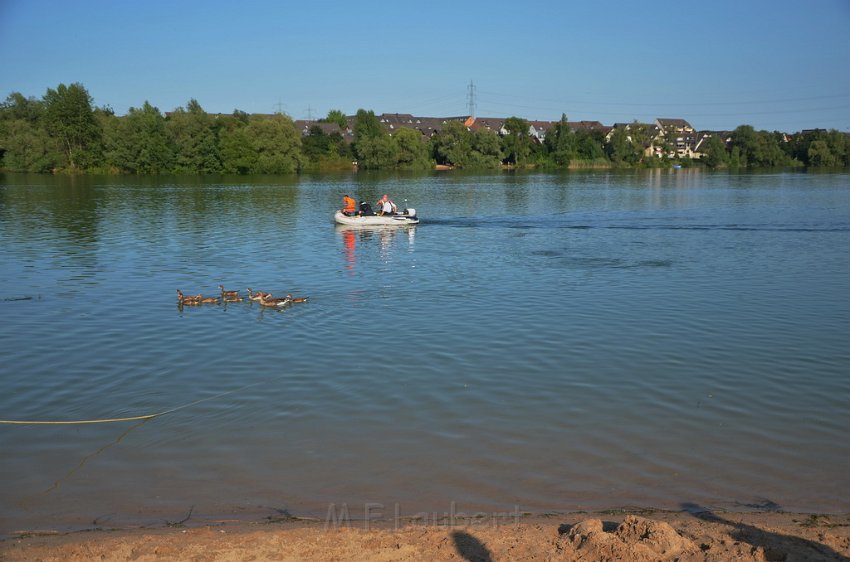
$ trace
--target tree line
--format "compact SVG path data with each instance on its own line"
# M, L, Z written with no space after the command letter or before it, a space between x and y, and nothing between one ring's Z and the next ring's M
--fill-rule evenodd
M81 83L51 87L40 100L14 92L0 106L0 170L42 173L66 172L150 174L182 173L195 174L289 174L312 170L350 169L353 161L362 169L428 170L439 164L463 169L494 170L504 167L552 169L574 167L662 167L671 165L721 167L850 167L850 135L834 130L815 130L789 137L779 132L758 131L746 124L731 132L729 142L714 135L708 139L701 159L659 158L644 154L650 140L645 127L635 122L629 131L618 127L608 136L601 130L571 128L565 115L549 130L541 144L528 135L529 122L516 116L505 120L503 136L486 129L469 130L461 121L447 121L438 134L426 140L419 131L401 127L390 134L373 111L359 109L353 121L353 142L347 142L339 132L328 132L316 123L304 137L288 115L250 115L237 109L230 115L209 115L195 99L166 115L146 101L140 108L131 107L124 117L116 116L109 107L95 107L91 96ZM345 114L334 109L319 123L337 123L343 131L349 126ZM672 154L676 147L662 143L661 151Z

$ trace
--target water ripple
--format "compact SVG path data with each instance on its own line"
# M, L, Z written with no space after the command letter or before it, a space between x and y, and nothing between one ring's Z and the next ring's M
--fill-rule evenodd
M0 505L28 508L0 514L19 523L85 525L101 512L170 518L189 508L240 511L259 504L324 516L328 503L398 502L406 513L443 508L455 500L464 509L600 509L634 504L676 509L684 500L729 507L767 503L804 511L846 511L849 505L833 491L848 484L846 470L850 354L844 341L850 313L845 285L848 277L846 176L713 176L681 177L594 175L385 178L303 178L295 185L271 177L247 184L216 179L81 179L72 197L60 178L45 178L41 186L6 184L0 204L0 304L5 358L0 370L0 417L10 419L89 419L149 414L209 399L136 427L1 426ZM385 190L416 202L424 221L414 229L346 230L329 224L341 190L377 198ZM174 293L216 295L220 285L310 296L310 302L273 311L250 302L178 308Z

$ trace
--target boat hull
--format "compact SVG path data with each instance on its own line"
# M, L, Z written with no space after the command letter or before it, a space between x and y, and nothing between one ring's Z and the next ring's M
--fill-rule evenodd
M339 211L334 214L334 221L338 224L357 226L397 226L414 225L420 222L418 216L401 214L378 216L348 216Z

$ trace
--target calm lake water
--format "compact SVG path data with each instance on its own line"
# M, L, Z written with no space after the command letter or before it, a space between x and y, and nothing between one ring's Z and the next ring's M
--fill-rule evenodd
M472 512L592 510L633 506L678 509L687 504L734 510L763 509L834 513L850 511L850 182L848 174L739 174L678 170L626 173L387 176L354 175L290 178L64 178L0 175L0 420L74 420L128 417L180 409L149 421L83 425L0 425L0 533L33 528L72 528L181 520L194 507L192 519L290 514L325 518L331 504L361 511L367 503L382 504L384 514L458 510ZM423 223L410 229L346 230L330 220L344 193L374 201L385 192L417 209ZM215 296L219 286L311 297L279 312L249 302L178 308L175 290Z

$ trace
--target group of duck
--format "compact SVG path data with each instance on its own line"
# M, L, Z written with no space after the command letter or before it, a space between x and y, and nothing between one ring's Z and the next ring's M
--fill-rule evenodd
M192 296L183 294L180 289L177 289L177 298L178 306L194 306L206 304L215 304L235 302L242 302L246 299L257 302L262 306L276 308L281 308L294 303L302 303L307 301L309 297L293 297L290 293L281 298L274 297L271 293L260 291L254 291L250 288L247 288L247 297L241 297L239 290L226 291L223 285L219 285L220 296L216 297L205 297L201 294Z

